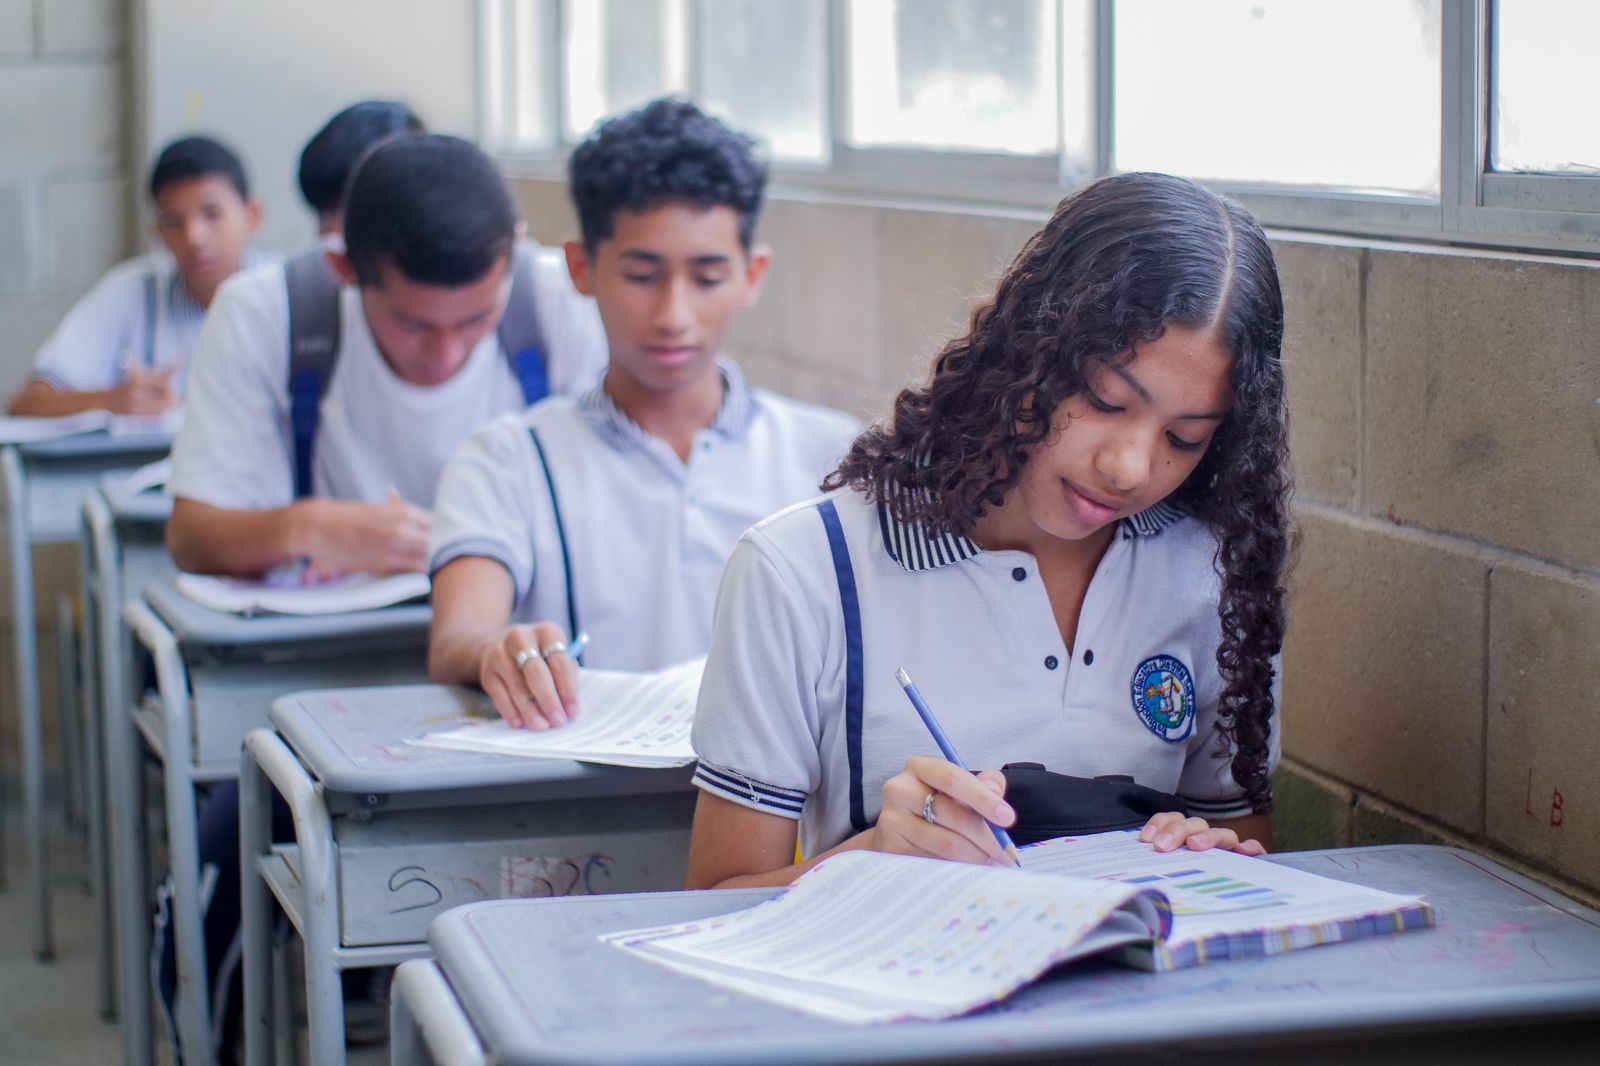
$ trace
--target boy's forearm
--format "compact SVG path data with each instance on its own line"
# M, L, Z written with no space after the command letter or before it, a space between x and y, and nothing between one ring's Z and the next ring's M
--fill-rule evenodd
M61 390L36 379L26 386L13 398L9 406L9 413L14 416L35 417L59 417L97 409L110 409L110 394L109 390L91 391L75 391Z
M219 508L180 498L176 503L165 534L168 548L180 570L198 573L241 575L259 574L307 556L305 501L270 510L234 510Z

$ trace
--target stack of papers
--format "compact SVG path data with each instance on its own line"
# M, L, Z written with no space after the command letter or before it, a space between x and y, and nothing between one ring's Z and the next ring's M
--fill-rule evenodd
M644 673L581 669L579 675L579 709L576 718L556 728L537 732L513 727L502 720L474 723L410 740L417 746L538 758L564 759L636 767L667 767L687 765L696 759L689 738L705 659L699 659L660 671Z
M176 433L183 420L183 408L175 408L160 415L148 416L115 415L105 410L92 410L59 417L35 417L13 416L0 417L0 444L31 443L104 430L115 436L157 436L170 437Z
M176 588L190 599L214 610L247 615L261 613L293 615L319 615L366 611L424 598L430 593L430 580L425 574L407 573L379 577L363 574L353 574L325 582L304 585L296 574L287 573L258 580L200 575L183 573L176 580Z

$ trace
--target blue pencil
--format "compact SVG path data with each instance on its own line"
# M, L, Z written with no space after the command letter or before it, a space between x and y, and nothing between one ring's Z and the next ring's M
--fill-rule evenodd
M579 660L583 653L588 643L588 634L584 631L580 631L570 645L566 653L575 661Z
M966 766L945 734L935 716L903 668L897 670L895 675L913 706L932 735L943 756L950 762L964 770ZM1014 864L1021 867L1020 858L1016 847L1010 836L1004 828L989 822L989 826L997 841Z

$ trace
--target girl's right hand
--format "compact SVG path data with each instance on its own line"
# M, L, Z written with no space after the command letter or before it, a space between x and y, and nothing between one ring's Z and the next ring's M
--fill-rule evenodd
M577 714L578 663L564 649L570 639L555 622L510 627L480 644L478 655L479 682L502 718L512 726L539 731L563 725ZM550 655L541 654L544 649L550 649Z
M863 843L876 851L929 856L974 863L1012 865L986 822L1009 828L1015 821L1015 811L1004 801L1005 779L998 771L983 771L975 775L938 756L913 756L901 772L886 782L882 790L882 809L871 839ZM933 822L924 817L925 804L933 817Z

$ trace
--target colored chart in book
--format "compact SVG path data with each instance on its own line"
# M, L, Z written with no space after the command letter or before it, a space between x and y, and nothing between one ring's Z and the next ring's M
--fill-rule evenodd
M1207 913L1211 914L1276 908L1290 905L1293 900L1280 889L1253 883L1249 880L1231 876L1218 876L1196 868L1188 868L1155 874L1115 878L1126 884L1159 889L1170 900L1174 916Z

